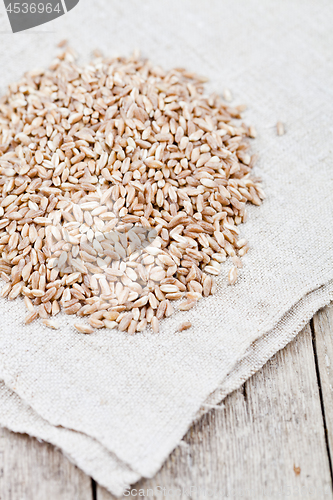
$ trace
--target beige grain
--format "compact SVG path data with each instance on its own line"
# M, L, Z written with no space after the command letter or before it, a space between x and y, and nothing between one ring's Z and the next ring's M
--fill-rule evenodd
M159 331L159 321L157 317L155 316L154 316L151 321L151 323L152 329L154 333L158 333Z
M285 129L283 123L280 121L278 121L276 125L277 133L278 136L281 136L285 134Z
M178 330L179 332L184 331L190 328L191 328L192 324L190 321L187 321L183 323L179 326Z
M183 302L178 305L178 309L182 311L187 311L191 309L195 304L196 303L195 300L188 300Z
M86 334L90 334L94 332L94 330L92 326L82 323L75 323L74 326L78 332Z
M39 311L35 310L31 312L25 317L25 324L29 324L35 320L38 316L38 312Z
M82 333L91 333L94 328L117 328L130 334L144 330L149 322L154 332L159 332L159 321L174 313L171 301L186 298L177 308L185 311L191 309L199 299L215 293L217 287L212 277L220 274L221 264L231 257L234 265L228 276L229 283L235 283L242 256L249 250L248 242L240 237L239 225L246 220L246 203L260 205L266 196L258 182L250 176L257 157L249 153L248 138L257 136L254 127L234 122L240 117L242 107L232 108L229 103L233 99L230 90L224 89L223 98L205 95L202 79L181 69L164 71L135 56L94 61L87 67L81 67L67 47L47 71L26 73L16 85L10 86L0 105L1 184L0 189L0 276L4 281L1 296L13 300L22 295L29 313L24 322L29 323L40 316L46 326L57 325L51 318L63 310L66 314L86 317L89 325L75 323L75 328ZM43 89L43 100L34 90L35 85ZM281 136L285 127L278 121L277 132ZM23 100L31 105L17 107Z
M228 274L228 280L230 285L234 285L237 280L238 274L237 266L236 268L235 266L231 268Z
M53 320L43 319L42 322L46 327L53 329L59 329L59 324Z

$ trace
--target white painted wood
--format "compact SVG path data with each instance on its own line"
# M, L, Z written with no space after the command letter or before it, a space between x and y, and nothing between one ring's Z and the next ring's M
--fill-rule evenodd
M67 460L60 451L56 450L53 446L45 443L40 443L35 439L25 435L15 434L5 429L0 428L0 500L92 500L91 479Z

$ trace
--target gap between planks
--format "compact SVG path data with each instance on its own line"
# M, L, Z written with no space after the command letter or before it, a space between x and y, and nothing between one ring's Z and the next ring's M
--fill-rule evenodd
M326 445L329 459L332 479L333 477L332 463L333 461L333 302L331 304L317 313L311 321L311 325L313 336L313 344L316 363L318 382L320 389L321 404L325 428Z

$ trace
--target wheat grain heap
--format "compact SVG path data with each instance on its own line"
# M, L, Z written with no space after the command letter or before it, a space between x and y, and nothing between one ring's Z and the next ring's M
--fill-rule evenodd
M265 196L257 181L249 175L256 159L248 153L248 137L255 137L255 130L240 122L242 107L232 108L217 95L204 96L203 79L182 69L165 71L135 54L128 58L104 59L98 56L89 65L79 66L73 52L69 48L54 60L49 70L28 72L18 83L12 83L0 103L0 270L4 284L1 294L11 300L23 295L28 312L26 324L40 316L47 327L58 328L54 318L60 311L81 316L84 321L74 324L79 332L90 333L96 328L114 328L131 333L144 330L149 322L156 333L159 328L159 320L174 313L173 301L184 297L177 309L188 310L202 297L214 293L216 286L213 280L220 272L220 264L230 257L233 263L228 276L230 285L236 282L240 259L248 250L248 243L239 236L239 225L246 220L246 201L259 205Z

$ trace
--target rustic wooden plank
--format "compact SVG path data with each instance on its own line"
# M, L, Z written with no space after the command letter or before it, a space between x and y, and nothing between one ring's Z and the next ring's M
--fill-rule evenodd
M143 489L147 498L181 498L176 489L183 488L185 494L181 497L196 500L207 498L219 500L227 498L254 500L293 498L291 499L332 499L332 485L326 446L310 327L308 325L292 343L273 357L264 368L247 381L243 387L227 397L222 408L211 411L189 430L182 443L172 454L160 471L153 479L140 481L135 487L139 498L139 489ZM97 500L115 500L107 491L97 486ZM150 487L150 496L146 493Z
M0 500L92 500L91 479L67 460L63 454L51 445L44 443L40 443L35 439L28 436L13 433L0 427Z
M318 312L313 319L314 344L321 389L322 403L327 435L327 441L331 462L331 469L333 460L333 303Z

